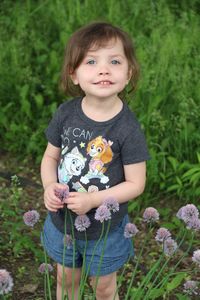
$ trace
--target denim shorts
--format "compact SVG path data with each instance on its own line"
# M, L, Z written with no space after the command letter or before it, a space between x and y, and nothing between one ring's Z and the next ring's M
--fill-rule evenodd
M129 257L133 257L134 253L132 240L124 237L124 231L125 225L129 222L128 215L126 215L121 222L113 231L109 232L106 242L104 244L104 237L100 240L88 240L87 242L84 240L75 240L75 251L73 251L73 245L65 247L64 263L65 267L73 268L81 268L83 264L83 260L85 256L85 272L90 276L103 276L114 272L121 268L125 264ZM44 228L42 242L45 249L49 257L51 257L56 263L63 264L64 235L64 234L59 231L52 222L49 214L48 214L44 224Z

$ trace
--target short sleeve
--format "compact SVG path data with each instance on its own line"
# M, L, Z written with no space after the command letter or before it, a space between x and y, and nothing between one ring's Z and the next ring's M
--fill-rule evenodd
M61 142L62 144L61 137L61 130L60 126L61 122L60 117L60 106L54 114L53 117L50 122L46 130L45 131L45 135L48 141L53 145L57 147L61 147Z
M150 159L150 156L148 151L146 142L144 134L141 129L139 124L138 122L132 129L128 131L128 134L125 139L122 146L121 151L121 156L123 165L125 165L145 161Z

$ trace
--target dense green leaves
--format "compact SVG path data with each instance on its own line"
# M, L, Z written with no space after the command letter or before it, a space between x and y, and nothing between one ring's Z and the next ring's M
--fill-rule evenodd
M196 154L199 149L200 90L199 77L200 64L199 17L197 12L198 1L154 1L114 1L110 0L102 1L70 1L2 1L0 17L0 102L1 106L0 117L1 122L0 133L3 149L21 157L33 156L39 163L46 144L43 132L57 106L67 98L58 89L65 45L71 33L82 25L94 20L104 20L109 21L129 32L135 43L137 55L141 68L141 76L136 95L127 95L128 104L135 112L141 122L146 134L152 158L148 165L148 188L153 199L158 190L176 195L193 200L200 195L200 189L196 186L199 179L199 161Z

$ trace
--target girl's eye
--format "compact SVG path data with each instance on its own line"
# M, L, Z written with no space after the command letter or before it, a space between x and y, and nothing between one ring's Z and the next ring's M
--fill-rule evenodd
M114 64L120 64L120 61L116 60L112 60L111 63Z
M95 60L90 60L86 62L88 63L86 64L95 64Z

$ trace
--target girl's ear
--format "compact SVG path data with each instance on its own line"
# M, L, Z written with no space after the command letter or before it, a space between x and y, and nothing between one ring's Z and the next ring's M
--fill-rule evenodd
M75 71L70 75L72 82L75 84L73 85L78 85L79 84Z
M128 84L132 76L132 69L129 69L127 77L127 84Z

